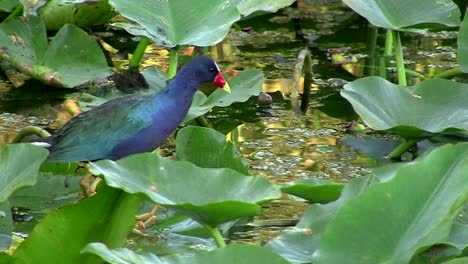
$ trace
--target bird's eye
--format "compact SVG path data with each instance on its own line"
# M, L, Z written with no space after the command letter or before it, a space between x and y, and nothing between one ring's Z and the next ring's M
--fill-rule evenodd
M215 72L215 68L210 68L210 72Z

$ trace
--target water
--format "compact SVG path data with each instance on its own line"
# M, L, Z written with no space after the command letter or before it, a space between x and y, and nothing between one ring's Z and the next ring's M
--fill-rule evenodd
M339 90L345 83L370 72L373 66L368 66L367 42L368 24L337 0L298 1L299 8L287 8L275 14L271 14L240 22L238 26L244 30L231 32L222 46L224 53L221 67L228 73L254 68L264 71L266 79L263 90L272 94L273 102L270 106L259 106L255 97L243 104L236 104L230 107L214 109L208 116L218 130L231 135L249 161L252 175L260 174L279 184L303 179L316 178L344 182L352 178L364 175L371 171L378 163L389 162L382 157L396 145L396 138L391 136L350 134L345 132L345 124L357 118L350 105L339 96ZM61 102L66 98L74 95L73 91L45 88L36 82L26 82L26 86L15 88L12 83L0 82L0 137L4 143L22 128L29 125L48 126L58 116L68 112ZM425 36L405 34L403 38L407 67L430 76L451 68L456 64L456 35L452 32L439 32ZM236 241L263 244L282 230L294 224L301 216L306 204L284 195L281 199L265 206L262 214L236 227L231 231L229 239ZM305 116L294 115L289 97L292 89L293 70L297 55L304 48L311 50L314 72L310 108ZM330 53L339 51L350 63L334 64L330 63ZM156 49L150 51L164 60L155 62L150 58L144 64L150 63L165 66L164 59L168 54L164 50ZM380 31L377 41L378 51L382 51L384 31ZM410 78L410 84L420 82L420 78ZM121 59L113 58L120 66L125 64Z

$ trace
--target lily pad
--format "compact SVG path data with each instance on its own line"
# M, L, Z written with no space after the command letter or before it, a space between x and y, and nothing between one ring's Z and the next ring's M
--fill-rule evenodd
M126 240L128 232L135 226L135 216L141 201L140 197L126 193L121 190L111 188L105 185L101 185L96 195L72 205L66 206L51 212L36 226L28 238L20 246L15 252L13 256L18 261L10 263L99 263L96 256L84 255L79 252L88 244L95 241L101 241L111 247L122 247ZM67 244L62 242L67 240Z
M343 206L328 224L319 245L318 249L314 254L314 263L408 263L415 254L437 244L449 235L454 220L468 200L468 149L468 144L461 143L454 145L448 144L436 149L425 156L397 170L393 178L385 182L372 185L364 192Z
M159 257L155 255L150 253L144 254L138 254L126 248L122 248L112 249L108 248L105 244L95 242L87 245L82 251L82 253L92 253L97 255L102 258L105 262L109 263L144 264L167 264L167 262L162 261Z
M22 187L35 185L41 163L48 157L48 151L44 148L25 143L21 144L16 144L8 145L5 147L0 147L0 170L1 174L0 181L0 203L5 202L14 191Z
M238 147L234 144L226 139L226 136L215 130L207 128L191 126L189 126L180 130L177 135L176 146L177 157L181 160L189 161L200 167L209 168L230 168L244 174L248 174L248 164L246 160L239 151Z
M343 0L343 2L374 25L378 27L397 30L423 23L435 23L445 25L449 27L459 26L460 22L460 11L456 4L450 0L440 0L436 1L430 0L414 0L410 1L404 0Z
M6 202L1 202L0 205L0 250L8 249L10 246L12 242L12 238L13 222L11 213L10 204L7 200Z
M436 79L424 81L412 87L404 87L391 83L380 77L367 77L352 82L345 85L341 95L350 102L355 110L369 127L376 130L388 130L407 138L415 138L452 130L468 130L468 106L465 101L468 96L468 85L442 79Z
M109 2L120 14L135 23L117 22L113 25L124 29L134 35L142 35L147 37L159 45L170 47L181 45L209 46L220 42L227 34L232 24L241 18L236 6L231 1L219 0L200 0L195 2L191 0L165 1L155 0L140 0L136 6L132 1L120 0L110 0Z
M202 264L209 263L238 264L255 264L259 263L280 264L287 264L288 262L268 249L259 246L243 244L231 244L225 247L216 249L212 251L199 253L192 256L179 256L169 257L162 260L155 255L150 253L144 254L136 254L132 251L125 248L111 249L100 243L91 243L84 248L83 252L93 253L98 255L107 262L112 263L144 264L157 263L175 264L180 263Z
M283 192L297 196L307 200L310 203L328 203L334 201L339 198L344 185L342 184L329 181L314 179L309 179L287 184L281 188Z
M64 87L74 87L96 79L104 78L111 74L108 67L104 56L96 41L82 30L75 26L71 25L66 25L55 35L48 46L48 42L44 22L37 17L30 16L26 19L16 19L4 22L0 24L0 57L6 60L22 72L49 85Z
M174 161L149 152L126 157L116 162L105 160L90 163L90 171L96 175L102 175L108 185L125 190L130 193L143 193L154 202L173 209L192 218L202 224L215 227L223 223L243 217L257 215L260 211L260 205L269 201L280 197L281 193L275 185L264 178L259 176L249 177L227 168L218 169L208 168L200 168L189 162L183 161Z
M462 23L459 30L459 34L457 39L458 45L458 52L457 57L459 61L460 67L464 73L468 72L468 18L465 18L462 22Z
M235 102L245 102L252 96L257 95L261 92L264 76L261 71L249 69L242 72L234 78L228 81L231 89L231 95L222 90L218 89L208 96L208 97L201 92L196 93L189 112L183 122L187 122L210 111L214 107L223 107L228 106Z
M292 4L295 0L232 0L236 5L239 11L243 16L247 16L257 11L277 12L280 9L288 6Z

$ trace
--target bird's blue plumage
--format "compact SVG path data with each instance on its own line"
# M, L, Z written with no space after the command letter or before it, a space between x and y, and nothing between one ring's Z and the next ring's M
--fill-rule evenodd
M80 114L72 119L53 135L43 141L50 143L48 161L55 162L88 161L103 159L110 159L115 160L132 154L151 151L158 147L180 124L187 113L192 101L194 93L202 83L213 82L219 71L214 61L207 57L202 56L196 58L182 68L176 77L160 92L147 95L131 95L118 98L105 103L89 111Z

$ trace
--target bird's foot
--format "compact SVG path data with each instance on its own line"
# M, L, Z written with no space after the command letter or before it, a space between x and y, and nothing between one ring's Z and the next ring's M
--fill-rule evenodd
M94 195L95 193L96 195L96 189L98 185L101 181L101 178L97 178L96 179L92 173L88 172L81 180L80 182L80 186L86 198ZM91 179L95 178L94 180Z
M156 224L158 219L156 215L157 211L162 207L160 205L156 205L150 212L136 216L136 220L137 220L134 230L135 231L138 233L141 233L140 230L144 230L145 229L152 223Z

